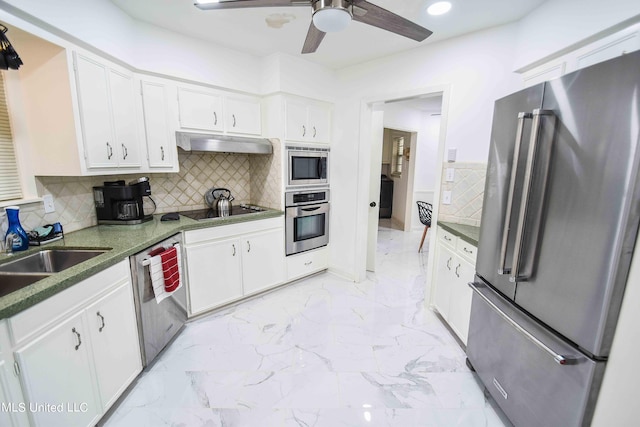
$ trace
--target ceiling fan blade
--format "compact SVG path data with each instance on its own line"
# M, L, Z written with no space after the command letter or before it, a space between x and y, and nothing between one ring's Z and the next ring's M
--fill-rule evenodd
M220 0L219 2L213 3L194 3L194 5L200 9L205 10L235 9L244 8L271 7L303 6L311 6L311 0Z
M353 20L377 27L403 36L418 41L422 41L431 35L432 31L389 11L364 0L353 0Z
M326 33L319 30L315 27L312 20L302 49L302 54L313 53L316 51L323 39Z

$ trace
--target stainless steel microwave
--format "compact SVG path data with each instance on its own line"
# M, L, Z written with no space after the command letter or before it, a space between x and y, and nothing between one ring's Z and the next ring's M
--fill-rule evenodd
M296 146L286 145L287 159L287 187L292 188L314 186L318 185L329 186L329 148L316 146Z

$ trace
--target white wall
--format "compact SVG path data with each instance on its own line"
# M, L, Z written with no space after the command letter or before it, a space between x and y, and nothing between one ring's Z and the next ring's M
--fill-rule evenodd
M530 67L547 57L581 42L598 33L632 18L640 16L640 0L548 0L521 20L518 25L517 47L513 70Z
M339 93L347 95L336 102L336 109L332 150L332 217L341 219L331 223L332 249L330 261L332 268L356 280L361 277L359 257L362 252L360 245L367 245L360 236L366 236L366 213L369 169L361 165L367 162L366 149L359 150L361 102L371 99L375 100L396 99L404 92L430 93L434 87L449 87L446 137L448 146L458 147L458 161L486 161L494 100L515 91L521 84L519 78L510 71L514 52L515 26L508 25L435 44L338 71Z

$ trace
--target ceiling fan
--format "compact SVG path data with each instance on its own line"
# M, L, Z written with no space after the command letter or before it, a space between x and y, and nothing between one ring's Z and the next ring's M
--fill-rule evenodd
M244 8L266 7L311 6L313 10L313 18L306 37L302 51L303 54L312 53L317 50L326 33L339 31L346 28L352 20L374 26L417 41L422 41L431 35L431 31L383 8L364 0L196 0L195 6L203 10L235 9Z

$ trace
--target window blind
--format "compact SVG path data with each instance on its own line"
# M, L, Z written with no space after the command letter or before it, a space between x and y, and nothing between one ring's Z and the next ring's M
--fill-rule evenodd
M10 126L4 81L4 76L0 72L0 201L18 199L22 199L22 192L19 173L15 155L14 145Z

